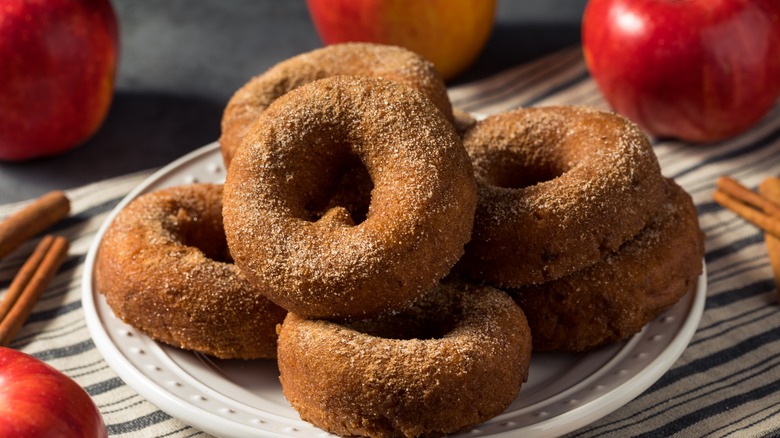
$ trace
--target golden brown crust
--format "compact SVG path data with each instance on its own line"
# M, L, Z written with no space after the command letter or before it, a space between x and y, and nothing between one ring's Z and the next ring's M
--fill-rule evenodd
M279 98L265 111L230 166L225 185L224 221L230 251L245 275L279 305L304 316L327 318L365 317L402 308L423 294L448 272L460 256L471 232L476 196L472 165L452 125L417 91L384 79L338 76L301 86ZM318 214L345 170L356 164L364 166L374 183L366 219L359 223L345 207L335 207Z
M272 67L264 73L253 78L238 90L231 98L225 110L222 121L221 150L226 167L230 166L231 161L243 138L261 113L276 99L292 89L319 79L337 75L368 76L384 78L413 88L427 96L449 121L453 120L452 107L443 81L431 63L415 53L400 47L367 43L344 43L331 45L292 57Z
M98 290L105 295L109 305L119 318L157 340L181 348L198 351L222 358L273 358L276 354L276 338L275 327L287 313L271 302L246 281L235 265L229 262L221 215L222 199L222 185L195 184L156 191L137 198L119 213L107 230L101 242L97 256L95 277Z
M346 325L320 320L307 320L290 313L280 329L279 346L280 379L285 396L304 419L332 433L347 436L399 437L434 436L466 430L503 412L516 397L527 376L531 353L530 333L524 315L506 294L490 287L473 286L446 281L413 307L398 315Z
M577 107L545 107L522 109L492 116L479 122L465 134L464 143L473 162L478 186L478 202L472 239L458 268L471 276L500 286L513 287L555 279L595 263L641 230L664 199L664 183L656 157L646 137L634 124L615 114Z
M696 209L689 195L672 181L667 181L668 200L654 215L649 225L617 251L594 265L554 281L511 290L510 293L525 311L532 330L534 351L584 351L612 342L624 340L640 331L642 327L674 304L694 286L702 270L703 235L699 228Z

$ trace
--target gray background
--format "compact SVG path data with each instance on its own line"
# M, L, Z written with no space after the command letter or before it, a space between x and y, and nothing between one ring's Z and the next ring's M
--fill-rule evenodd
M232 93L250 78L283 59L321 46L303 0L113 0L120 24L121 51L115 96L107 118L97 134L79 147L60 156L19 163L0 163L0 204L33 198L53 189L67 189L114 176L164 165L184 154L217 139L222 111ZM472 81L565 47L578 44L580 40L580 21L586 0L499 0L495 28L481 56L470 69L448 84L453 85Z

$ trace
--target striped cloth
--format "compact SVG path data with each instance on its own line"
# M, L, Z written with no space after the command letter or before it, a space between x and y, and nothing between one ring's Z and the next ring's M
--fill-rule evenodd
M687 437L780 436L780 314L762 233L712 202L715 177L728 174L753 187L768 175L780 175L780 107L751 131L726 142L708 146L694 146L668 140L654 145L665 175L676 179L692 196L698 208L701 225L707 236L708 294L703 318L691 343L670 371L638 398L600 420L570 435L580 437L611 436L682 436ZM11 346L44 360L72 377L88 391L102 412L111 436L185 437L206 435L161 411L123 383L102 358L87 332L81 302L81 271L87 250L100 224L124 195L151 174L150 170L67 191L72 201L72 216L55 227L55 232L69 237L72 243L69 257ZM469 111L490 114L513 108L532 105L573 104L607 108L586 69L579 48L573 48L476 82L450 89L453 105ZM36 242L29 242L0 262L0 281L5 289ZM23 203L0 206L0 218L18 210Z

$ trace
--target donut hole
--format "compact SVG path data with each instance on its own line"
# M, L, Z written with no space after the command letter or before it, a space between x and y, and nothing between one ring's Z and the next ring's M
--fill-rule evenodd
M232 264L233 260L229 252L226 236L223 225L221 220L217 218L195 217L188 214L184 209L180 209L177 218L178 228L175 233L178 243L189 247L193 247L199 250L208 258L215 261Z
M370 336L387 339L404 340L418 339L423 340L440 339L455 329L459 321L461 312L458 306L451 305L444 308L414 306L402 313L365 320L354 321L345 325L349 328Z
M362 223L367 218L373 187L373 183L367 169L356 155L349 153L345 158L332 177L327 178L331 184L326 183L324 193L319 199L312 199L305 207L310 213L310 220L315 221L319 219L332 208L341 207L348 211L355 225Z
M497 151L480 159L489 164L480 166L476 176L485 183L501 188L518 189L532 186L544 182L553 180L564 174L569 168L562 166L560 162L549 157L526 157L506 151Z
M346 325L354 330L370 336L386 339L405 340L418 339L422 340L437 339L441 339L455 327L456 323L455 319L434 318L424 319L409 318L397 315L393 317L381 318L381 320L357 321Z
M529 187L544 182L552 180L562 175L564 173L556 169L546 169L537 168L533 169L516 169L513 171L508 169L503 173L494 176L495 180L489 183L493 185L504 188L515 189Z

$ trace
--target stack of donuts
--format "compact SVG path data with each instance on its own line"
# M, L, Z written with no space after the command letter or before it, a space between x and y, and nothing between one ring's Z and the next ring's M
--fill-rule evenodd
M473 164L478 186L478 200L472 237L456 270L508 292L525 311L533 336L534 351L585 351L613 342L624 340L641 330L643 326L675 303L694 286L702 270L703 234L699 229L697 212L689 195L673 181L662 176L657 159L644 133L621 116L586 108L551 107L521 109L485 118L468 131L463 140Z
M234 94L224 112L220 145L227 172L225 184L196 184L165 189L138 197L117 215L101 240L96 263L96 286L117 316L160 342L224 358L277 358L284 395L304 420L337 435L394 437L435 436L466 430L503 412L516 397L528 375L532 351L585 351L630 337L686 293L701 272L702 238L691 198L672 181L663 177L648 139L634 125L617 115L584 108L562 107L519 109L477 121L450 105L444 84L429 62L408 50L389 46L353 43L330 46L288 59L252 79Z

